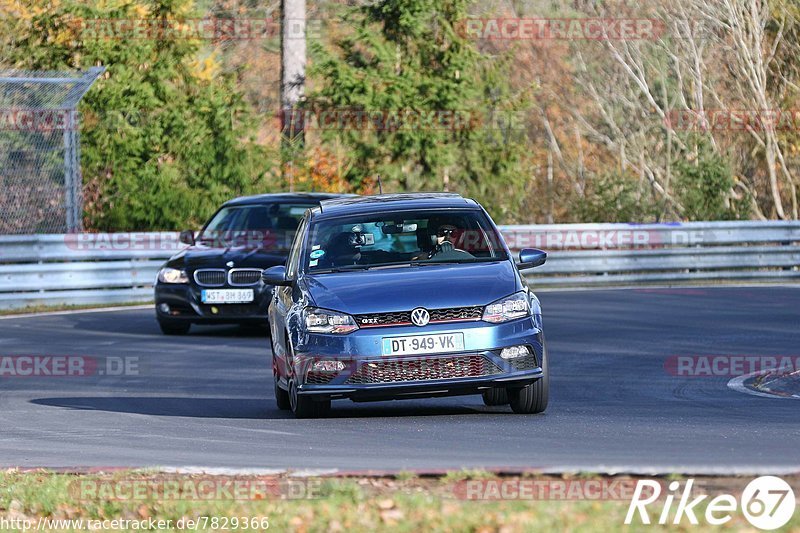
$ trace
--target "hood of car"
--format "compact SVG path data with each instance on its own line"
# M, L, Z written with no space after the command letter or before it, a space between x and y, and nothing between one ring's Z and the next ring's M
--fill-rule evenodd
M259 268L263 269L284 264L288 253L264 251L264 250L244 247L236 248L212 248L201 246L193 246L182 251L171 258L167 265L174 268L183 268L191 271L201 268L228 268L228 263L232 262L234 268Z
M303 282L314 303L318 307L354 314L406 311L419 307L431 309L485 305L522 289L516 274L516 268L510 260L485 263L435 265L309 275L303 276Z

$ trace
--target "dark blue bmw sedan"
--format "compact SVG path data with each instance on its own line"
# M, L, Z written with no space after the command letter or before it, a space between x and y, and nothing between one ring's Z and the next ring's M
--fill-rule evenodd
M279 408L292 410L297 417L323 416L329 411L333 398L366 401L472 394L482 394L486 405L509 404L515 413L537 413L546 410L549 392L547 357L539 302L518 270L544 264L547 255L539 250L523 249L516 265L494 222L477 202L451 193L419 193L325 200L304 215L292 245L286 265L273 267L263 273L263 283L276 286L269 309L276 400Z

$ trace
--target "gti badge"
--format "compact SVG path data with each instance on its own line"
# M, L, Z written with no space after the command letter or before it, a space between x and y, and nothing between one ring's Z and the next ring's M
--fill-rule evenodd
M426 325L430 322L430 317L429 313L426 309L422 308L415 308L411 313L411 320L414 325L421 327Z

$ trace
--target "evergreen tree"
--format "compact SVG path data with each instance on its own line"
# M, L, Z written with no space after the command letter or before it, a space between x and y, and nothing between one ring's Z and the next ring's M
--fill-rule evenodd
M509 84L511 65L510 56L491 57L481 54L474 43L459 31L467 15L468 0L381 0L364 6L348 8L343 18L353 28L327 47L318 42L312 43L312 77L319 86L309 95L306 105L313 117L340 117L344 127L322 125L323 138L329 142L342 143L349 151L348 181L357 186L380 175L387 191L441 190L449 183L449 189L474 196L501 217L514 215L519 203L519 192L528 178L522 164L524 145L520 128L530 90L514 96ZM362 110L365 118L356 117Z

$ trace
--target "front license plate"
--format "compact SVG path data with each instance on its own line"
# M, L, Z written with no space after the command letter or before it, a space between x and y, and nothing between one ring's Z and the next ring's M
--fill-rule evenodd
M446 334L435 334L411 336L383 338L383 355L437 354L438 353L459 352L464 350L464 344L463 333L448 333Z
M214 290L201 290L201 302L210 304L247 303L253 302L254 298L254 293L253 289L218 289Z

